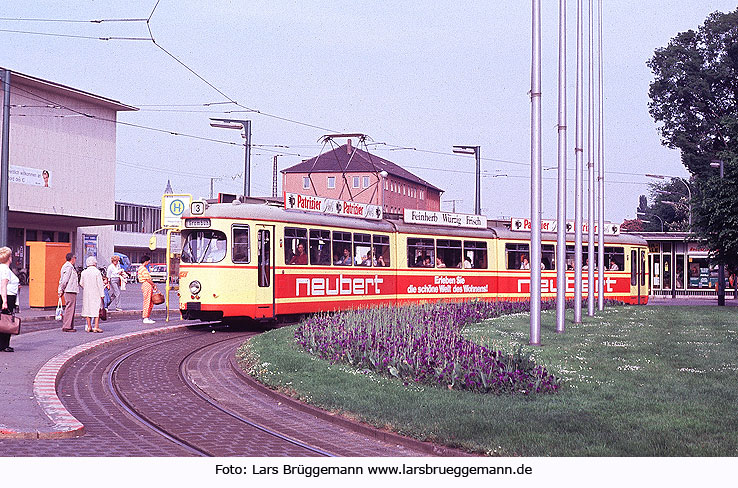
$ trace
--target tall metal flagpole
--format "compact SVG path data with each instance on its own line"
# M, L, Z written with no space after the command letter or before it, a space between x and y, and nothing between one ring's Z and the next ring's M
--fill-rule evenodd
M566 173L567 160L566 155L567 146L566 123L566 0L559 0L559 69L558 86L559 90L558 97L558 182L557 209L557 244L556 267L557 271L556 320L556 332L561 333L565 332L565 303L566 281L566 200L567 196Z
M588 291L587 295L588 311L588 316L594 316L594 297L595 289L594 274L595 264L594 241L595 184L594 179L594 101L593 42L593 0L589 0L589 7L588 16L589 20L588 29L588 43L589 47L588 54L588 126L587 155L588 181L588 242L587 275Z
M604 243L604 173L603 110L603 72L602 49L602 0L598 0L598 108L598 149L597 153L598 169L598 252L598 310L604 310L604 274L605 270Z
M540 345L541 274L541 161L541 40L540 17L540 0L532 0L532 55L531 78L531 237L530 260L530 345Z
M575 289L574 298L574 323L582 323L582 263L583 259L582 240L583 189L583 25L582 0L577 0L577 52L575 97L576 101L575 142L575 160L576 164L575 181L575 221L574 225L575 241Z

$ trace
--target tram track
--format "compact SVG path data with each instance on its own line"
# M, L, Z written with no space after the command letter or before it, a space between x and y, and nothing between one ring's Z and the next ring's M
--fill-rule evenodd
M200 403L201 416L213 419L215 423L228 425L227 432L238 432L240 437L252 438L264 435L274 438L273 442L289 443L290 448L283 448L292 456L304 455L333 457L335 454L306 443L249 419L237 412L220 404L200 389L189 377L187 372L194 357L211 348L227 343L231 349L246 338L254 334L244 333L237 336L211 341L193 348L176 359L177 378L181 386L177 396L177 403ZM116 380L127 361L146 360L154 356L158 356L157 349L166 349L177 341L185 341L187 338L177 337L163 339L135 348L118 357L109 369L106 380L109 389L119 406L127 413L149 429L197 456L223 456L222 444L214 449L210 440L203 443L202 435L195 434L185 425L166 425L161 420L161 415L152 415L151 409L141 408L121 387ZM230 421L220 419L215 421L214 416L227 417ZM241 455L256 455L247 451ZM144 359L136 359L139 355Z

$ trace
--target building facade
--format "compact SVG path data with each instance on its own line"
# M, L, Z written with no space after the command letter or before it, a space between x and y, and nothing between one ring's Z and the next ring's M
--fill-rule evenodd
M350 138L347 143L282 171L284 192L312 195L342 200L347 200L382 206L386 214L401 214L405 208L413 209L439 211L442 190L426 181L418 177L394 163L352 146Z
M26 241L69 242L76 254L109 255L113 250L112 240L106 242L91 235L87 238L77 229L108 224L111 228L115 220L114 208L117 112L137 109L116 101L53 82L6 70L10 83L9 125L1 129L8 134L9 183L8 246L13 250L13 265L20 272L28 269L28 254Z

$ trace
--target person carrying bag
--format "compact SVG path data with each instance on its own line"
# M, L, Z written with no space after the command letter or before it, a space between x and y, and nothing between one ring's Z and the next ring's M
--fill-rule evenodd
M0 311L0 352L13 352L14 350L10 345L10 336L20 333L20 319L11 314L15 308L19 287L19 280L9 267L12 261L12 250L8 247L2 247L0 250L0 299L2 303Z

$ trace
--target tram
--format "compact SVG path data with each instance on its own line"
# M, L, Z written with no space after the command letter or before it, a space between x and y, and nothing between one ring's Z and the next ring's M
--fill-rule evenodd
M284 315L304 314L386 304L394 305L442 300L528 300L530 295L529 246L530 233L488 225L482 217L450 214L449 224L413 223L397 218L367 219L288 209L286 205L244 203L236 202L201 205L202 214L184 213L180 270L180 308L183 318L208 320L249 319L268 322ZM605 239L604 298L645 305L648 297L646 241L634 235L609 235ZM542 232L542 299L556 299L556 233ZM567 242L566 297L574 297L574 242ZM455 216L477 221L474 228L460 227ZM589 294L584 270L583 297ZM585 243L584 262L588 259Z

